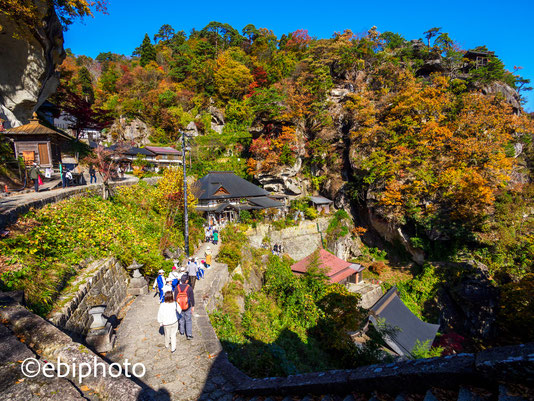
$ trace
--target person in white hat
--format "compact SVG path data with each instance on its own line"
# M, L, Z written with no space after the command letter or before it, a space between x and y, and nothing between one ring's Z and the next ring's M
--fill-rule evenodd
M212 252L210 246L207 246L205 252L205 259L206 269L210 268L212 260Z
M173 292L172 281L173 281L171 277L167 277L166 280L165 284L162 289L163 294L164 294L169 291Z
M153 287L151 288L155 289L157 285L160 299L160 302L163 302L164 297L164 293L162 290L165 284L165 279L164 274L165 274L164 270L160 269L158 272L158 276L154 282Z

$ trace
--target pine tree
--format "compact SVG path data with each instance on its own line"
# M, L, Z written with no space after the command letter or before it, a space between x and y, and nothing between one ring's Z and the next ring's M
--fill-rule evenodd
M155 61L156 59L156 52L153 45L152 44L148 35L146 33L142 43L140 47L140 64L143 68L144 67L151 61Z
M81 88L82 95L84 96L86 102L90 104L94 104L94 94L91 75L88 69L84 66L79 69L78 75L78 80L80 84Z

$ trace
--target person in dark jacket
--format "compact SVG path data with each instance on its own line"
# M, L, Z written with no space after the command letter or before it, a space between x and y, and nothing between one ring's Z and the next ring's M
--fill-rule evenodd
M94 183L97 183L96 172L96 171L93 165L90 165L89 169L90 179L90 184L92 184L94 178Z
M192 328L192 316L194 312L194 308L195 302L193 289L187 283L189 275L185 274L181 278L180 283L174 290L174 298L181 308L182 310L181 316L179 320L179 331L182 336L185 333L188 340L193 339Z
M33 163L33 165L29 172L30 176L30 177L34 182L34 186L35 192L39 192L39 178L41 175L37 163Z
M188 262L187 265L187 270L189 277L189 282L192 288L194 289L197 278L198 269L198 265L194 259L193 257L190 257Z

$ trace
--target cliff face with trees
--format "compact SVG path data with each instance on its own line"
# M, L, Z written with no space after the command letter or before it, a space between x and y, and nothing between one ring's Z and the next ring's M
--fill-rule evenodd
M478 64L437 27L423 33L424 40L407 40L397 33L377 31L374 27L364 34L336 33L329 39L314 39L303 29L277 37L271 30L248 25L240 32L225 23L212 22L202 29L187 34L164 24L152 38L147 34L131 56L102 52L94 59L68 51L60 67L61 83L52 100L76 117L80 127L111 127L104 130L110 142L132 138L139 143L176 144L181 130L192 135L193 173L200 176L209 170L227 169L259 182L267 189L295 195L320 193L336 200L336 206L351 209L357 225L372 227L381 237L397 245L419 263L426 261L463 262L483 273L485 286L501 286L507 304L502 315L502 327L513 327L513 314L507 313L514 308L524 312L526 322L531 320L530 305L519 298L530 285L534 260L532 184L532 119L521 111L521 95L529 83L514 71L506 71L502 62L484 47L474 49L484 55L485 63ZM456 282L467 282L457 275Z
M370 210L370 222L390 240L402 239L411 254L426 252L437 241L452 247L469 239L478 243L495 223L496 208L504 196L519 196L529 188L532 120L521 111L520 94L529 82L504 68L503 63L483 46L474 50L486 54L485 64L476 64L438 27L424 33L425 40L408 41L394 32L379 33L375 26L365 34L335 33L331 39L313 39L303 29L278 38L269 30L248 25L240 32L227 24L214 22L187 35L164 24L152 39L147 35L131 57L103 52L95 59L70 53L60 68L63 80L56 98L61 105L95 121L112 118L146 123L150 128L148 141L172 145L183 130L193 135L194 173L201 174L213 168L231 169L260 182L268 189L294 194L320 192L337 200L338 205L358 204ZM117 125L107 133L110 140L122 139Z
M92 15L92 10L105 11L106 0L91 2L84 0L49 1L43 0L1 0L0 5L0 81L0 117L5 129L28 122L31 115L56 89L59 82L59 75L56 68L66 58L63 46L63 29L77 19Z

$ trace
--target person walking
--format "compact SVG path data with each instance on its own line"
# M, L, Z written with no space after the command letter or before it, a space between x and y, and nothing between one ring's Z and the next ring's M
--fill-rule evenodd
M180 273L178 272L176 264L174 264L172 268L172 270L168 277L168 279L170 279L172 284L172 288L174 291L174 289L179 283L182 273Z
M212 252L210 247L209 244L206 248L205 253L205 259L206 269L210 268L212 260Z
M176 338L178 330L178 325L179 315L182 311L180 305L176 302L172 291L167 291L164 295L164 301L160 305L158 312L157 320L164 329L165 347L167 348L171 347L171 353L176 352Z
M181 315L178 322L179 324L179 331L181 335L185 334L188 340L193 339L192 326L192 316L194 312L195 301L194 298L194 292L191 286L187 284L188 277L185 273L181 278L180 284L174 289L174 298L181 309Z
M216 228L213 232L213 244L216 245L217 245L219 238L219 233L217 229Z
M90 179L90 184L92 184L94 178L94 183L97 183L96 172L96 171L93 165L90 165L89 169Z
M158 276L154 282L152 288L155 289L157 285L158 288L159 295L160 299L160 302L163 302L164 298L163 288L165 284L164 270L160 269L158 272Z
M34 182L34 186L35 192L39 192L39 182L41 174L38 167L37 163L34 162L31 168L29 173L30 177Z
M59 171L62 183L62 188L65 188L66 186L66 182L64 169L63 164L61 161L59 164Z
M194 289L197 277L198 270L198 266L196 262L194 261L193 257L190 257L188 262L187 265L187 271L189 278L189 282L192 288Z

